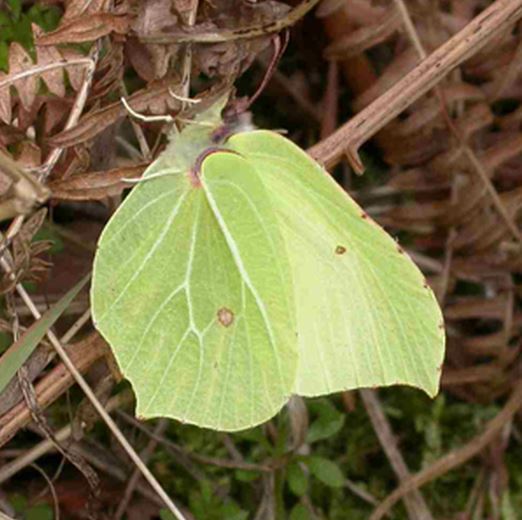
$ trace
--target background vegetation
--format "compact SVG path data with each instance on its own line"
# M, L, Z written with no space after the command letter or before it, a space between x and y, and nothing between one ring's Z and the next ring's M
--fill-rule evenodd
M164 144L163 124L132 121L118 99L125 94L134 109L147 114L177 114L182 103L168 92L190 75L191 95L235 84L240 95L252 95L263 78L272 53L271 21L291 27L288 49L252 110L259 127L287 129L289 137L305 149L328 138L341 124L364 109L417 66L423 53L431 53L488 8L514 10L509 23L492 27L487 45L446 76L438 78L434 89L410 105L362 146L364 176L353 174L354 159L328 161L337 180L406 247L428 278L444 309L449 342L440 395L433 401L414 389L396 388L345 393L328 398L295 401L268 425L229 436L163 420L140 423L133 418L133 397L126 383L119 381L107 348L90 324L88 294L83 291L67 308L53 329L114 419L188 519L367 519L388 494L419 471L420 477L387 516L396 519L516 519L522 510L522 460L519 407L522 399L519 352L522 322L520 304L522 168L520 1L465 0L325 0L302 20L292 18L297 2L213 0L39 1L3 0L0 9L0 151L17 162L19 170L0 162L3 267L0 352L11 352L35 320L22 296L28 294L38 312L50 308L90 269L97 236L129 186L121 179L139 175ZM85 399L46 338L0 396L0 510L12 518L171 518ZM209 44L197 41L210 32L221 37ZM193 57L187 60L187 41Z

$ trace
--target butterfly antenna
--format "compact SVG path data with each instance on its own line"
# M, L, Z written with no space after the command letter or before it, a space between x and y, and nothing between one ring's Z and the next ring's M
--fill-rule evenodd
M284 29L283 36L279 34L272 37L271 41L274 51L263 78L255 93L249 100L246 109L248 109L257 99L263 91L270 80L279 62L287 47L289 40L289 33L288 29Z

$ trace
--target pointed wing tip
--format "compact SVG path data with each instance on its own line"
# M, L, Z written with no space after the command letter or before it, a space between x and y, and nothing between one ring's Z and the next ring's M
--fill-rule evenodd
M396 384L408 386L414 388L423 392L431 399L435 399L440 392L440 386L441 364L439 368L435 370L437 374L432 380L428 381L416 381L400 382Z

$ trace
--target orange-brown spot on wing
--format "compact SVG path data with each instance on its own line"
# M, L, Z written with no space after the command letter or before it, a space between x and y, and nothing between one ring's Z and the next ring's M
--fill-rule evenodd
M337 247L335 249L335 254L339 255L343 255L346 251L346 247L345 247L341 245L337 245Z
M217 316L219 323L225 327L228 327L233 323L234 319L234 313L229 309L225 307L223 307L218 310L217 315Z

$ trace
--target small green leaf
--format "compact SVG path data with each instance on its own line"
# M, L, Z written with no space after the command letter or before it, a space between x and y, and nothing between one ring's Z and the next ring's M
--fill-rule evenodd
M7 72L8 67L7 66L8 61L9 49L8 45L4 41L0 41L0 70ZM0 29L1 31L1 26Z
M238 470L236 470L235 473L236 480L240 482L251 482L258 479L259 477L259 473L254 471Z
M51 507L47 504L38 504L25 511L23 518L26 520L54 520L54 513Z
M64 243L62 238L54 227L48 226L42 226L37 232L33 238L32 242L44 241L48 241L52 243L52 245L48 251L48 253L52 255L60 253L64 250Z
M332 403L326 399L320 399L310 403L309 408L311 414L317 413L318 416L310 425L307 436L307 442L311 443L329 438L339 432L342 428L345 421L346 415L338 411Z
M86 276L64 295L52 308L45 312L41 318L31 326L19 340L9 348L9 349L0 359L0 394L18 370L27 359L42 339L47 332L61 315L88 281L90 277L90 274Z
M501 504L501 512L503 520L515 520L518 518L518 514L516 512L510 497L510 491L506 490L502 495Z
M316 478L329 487L343 487L345 479L341 470L337 464L330 460L319 456L312 456L307 459L306 462L311 472Z
M302 504L298 503L292 509L289 518L289 520L312 520L312 517L308 509Z
M11 11L13 17L16 22L19 18L21 13L22 8L22 4L21 0L7 0L7 3Z
M300 463L295 461L288 465L287 474L287 479L288 485L291 491L297 496L303 496L307 492L308 484L308 476L303 469Z

